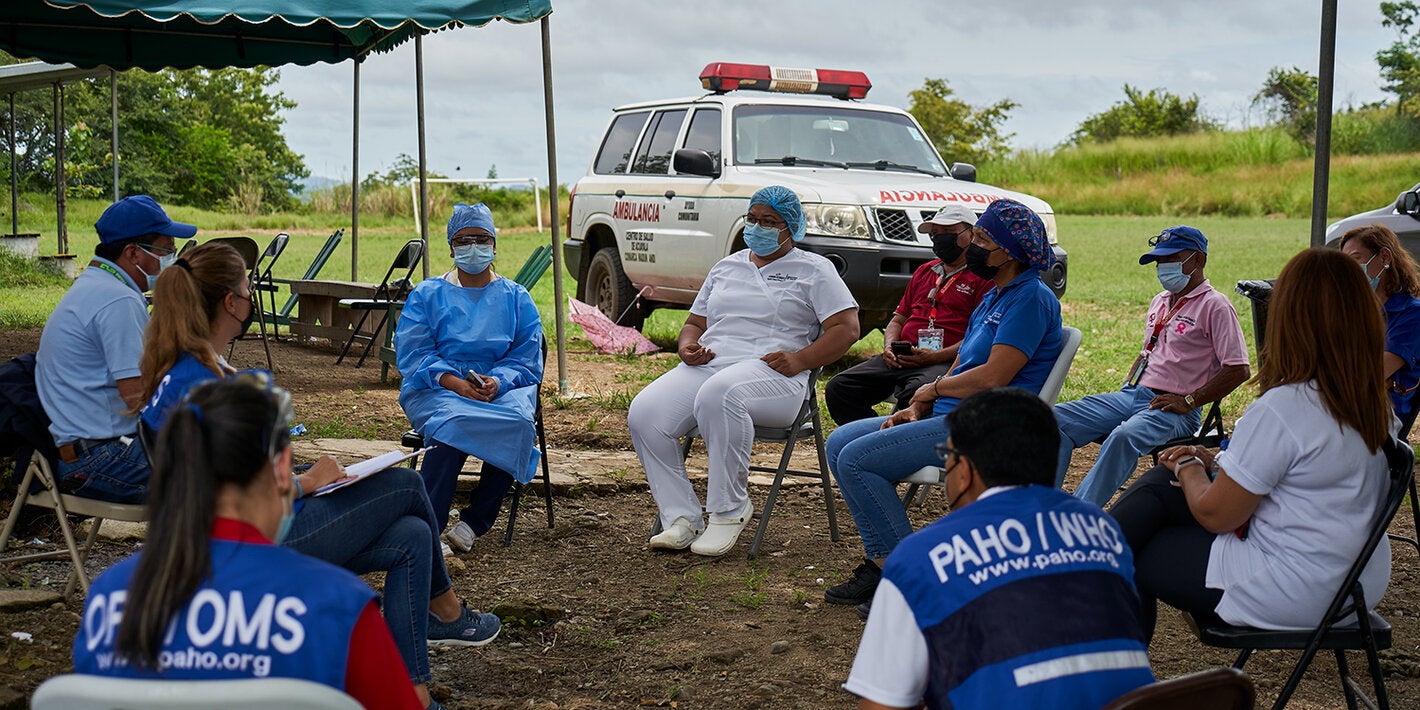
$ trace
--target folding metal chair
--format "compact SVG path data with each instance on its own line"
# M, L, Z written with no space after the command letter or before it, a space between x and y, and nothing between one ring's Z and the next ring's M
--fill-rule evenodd
M1082 333L1079 329L1069 326L1062 326L1062 349L1039 394L1042 400L1053 407L1057 401L1074 358L1082 342ZM896 482L910 484L902 499L905 507L911 505L914 500L921 503L918 495L923 486L944 486L945 470L939 466L925 466L912 474ZM925 498L925 491L921 497Z
M341 299L341 306L362 310L362 314L354 326L336 362L337 366L342 363L356 339L364 339L365 348L355 367L362 367L376 340L389 319L391 306L402 303L413 287L412 276L424 254L422 240L415 239L407 242L399 251L380 284L369 299ZM378 323L370 334L361 333L361 329L372 312L380 312ZM391 282L395 273L404 270L404 277Z
M67 674L50 678L36 690L29 706L35 710L127 710L135 707L153 710L268 710L273 707L288 710L360 710L360 704L340 690L311 681L291 678L259 678L228 680L179 680L133 679L75 674Z
M752 559L757 556L770 520L772 511L786 475L816 479L821 483L829 523L831 540L836 543L840 538L836 515L830 470L827 464L821 418L817 398L817 382L822 368L813 368L810 372L807 389L799 411L792 423L784 427L754 426L754 441L783 443L783 450L777 467L772 468L756 465L749 465L750 472L774 473L775 477L767 497L748 555ZM815 445L819 464L817 472L789 469L790 459L797 442L811 438ZM695 438L700 438L698 427L692 427L682 440L682 459L687 458ZM652 529L652 535L659 534L662 526L658 515Z
M1102 710L1252 710L1255 703L1255 689L1252 680L1242 671L1232 668L1218 668L1186 675L1140 687L1121 696L1105 706Z
M267 314L263 294L267 294L271 304L271 309L274 310L277 287L273 280L272 270L289 241L290 235L284 232L277 235L258 258L255 264L250 267L250 286L253 306L269 369L274 371L274 365L269 346L269 339L275 335L276 326L273 322L270 336L267 332ZM245 338L244 334L233 340L229 348L228 358L233 354L237 340Z
M1414 471L1414 453L1406 442L1391 440L1383 445L1388 463L1389 483L1383 503L1370 523L1365 543L1316 628L1308 631L1277 631L1221 624L1202 626L1192 620L1201 642L1208 646L1241 650L1232 667L1242 669L1252 652L1259 649L1301 650L1302 654L1272 707L1279 710L1286 705L1316 654L1324 648L1334 651L1347 706L1354 710L1359 696L1370 707L1375 707L1350 676L1345 654L1346 649L1365 651L1378 707L1389 708L1378 652L1392 646L1392 626L1375 611L1368 611L1360 578L1413 481ZM1356 627L1340 627L1352 619L1356 621Z
M1415 538L1390 533L1390 540L1406 543L1414 547L1420 554L1420 495L1417 495L1417 488L1415 480L1411 479L1408 498L1412 512L1412 520L1415 527ZM1408 436L1420 411L1420 387L1411 395L1410 404L1410 410L1402 422L1399 437L1402 441L1408 441Z
M304 273L300 280L309 280L317 278L319 274L343 238L344 229L338 229L329 236ZM292 293L279 311L265 312L264 316L267 321L279 326L290 326L292 320L290 315L297 303L300 294ZM285 279L271 278L273 283L290 283Z
M1152 458L1154 465L1158 465L1160 454L1167 449L1179 446L1199 446L1218 449L1227 438L1227 434L1221 412L1220 401L1214 401L1210 405L1196 432L1188 436L1173 439L1153 448L1149 453ZM1103 441L1102 437L1099 442Z
M5 551L12 537L22 508L29 504L55 510L67 550L24 554L0 559L5 564L34 560L59 558L68 555L74 568L64 590L65 597L73 592L76 579L87 595L90 582L84 567L104 520L109 519L133 522L147 521L147 507L140 504L117 504L61 493L54 473L56 466L45 454L36 451L31 457L0 536L0 552ZM82 549L78 545L68 518L69 514L94 517L93 522ZM32 495L30 491L33 483L39 483L39 489Z

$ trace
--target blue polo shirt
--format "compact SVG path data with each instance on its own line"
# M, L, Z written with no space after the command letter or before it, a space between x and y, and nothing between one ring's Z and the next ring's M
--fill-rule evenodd
M950 373L956 375L986 363L994 345L1008 345L1026 354L1029 359L1008 385L1037 393L1041 390L1062 349L1060 305L1057 297L1041 279L1037 270L1031 269L1024 272L1003 287L999 286L988 293L973 312L958 352L959 365ZM934 415L944 415L955 407L961 398L945 397L936 400L933 409Z
M36 384L43 407L51 420L50 432L58 446L80 439L109 439L136 433L137 417L123 413L128 408L120 396L116 381L139 376L144 334L149 317L140 286L113 262L95 256L51 313L43 331L37 355Z
M1384 304L1386 331L1385 351L1400 357L1405 362L1391 377L1392 389L1390 396L1397 417L1404 419L1411 409L1410 401L1414 394L1413 390L1420 381L1420 299L1401 291L1389 297ZM1399 387L1401 391L1395 391L1393 387Z
M191 389L208 380L219 379L219 375L202 364L198 358L189 352L183 352L157 385L153 396L140 414L147 427L155 434L160 431L172 409L185 398Z

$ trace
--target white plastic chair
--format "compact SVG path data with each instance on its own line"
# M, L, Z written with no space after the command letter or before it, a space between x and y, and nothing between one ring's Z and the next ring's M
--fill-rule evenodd
M1042 400L1053 407L1058 399L1070 367L1082 341L1082 333L1079 329L1068 326L1062 326L1062 349L1039 394ZM903 498L904 505L908 505L917 495L923 485L944 486L945 470L939 466L926 466L898 481L898 483L908 483L909 487Z
M35 710L268 710L275 707L284 710L361 710L360 704L345 693L325 685L305 680L282 678L223 680L160 680L113 678L92 675L70 674L52 677L35 691L30 707Z
M64 591L66 597L73 592L76 580L87 595L89 581L84 566L104 520L109 519L131 522L144 522L147 518L146 506L139 504L119 504L60 493L51 462L40 452L36 451L32 456L0 535L0 552L5 551L12 537L22 508L27 504L53 509L56 514L67 550L33 553L0 559L0 563L8 564L24 561L62 557L68 554L73 564L73 570ZM82 549L78 545L68 518L68 514L92 516L94 520ZM33 481L37 481L43 486L41 490L31 495L30 490Z

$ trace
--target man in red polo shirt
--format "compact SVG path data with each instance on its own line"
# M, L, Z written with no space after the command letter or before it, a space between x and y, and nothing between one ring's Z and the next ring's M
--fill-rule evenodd
M897 410L906 405L918 387L948 372L955 358L970 315L992 285L965 269L965 250L976 215L963 205L952 203L943 207L929 220L921 224L918 230L931 236L934 253L938 258L924 264L915 271L891 320L884 331L884 352L836 375L825 386L825 399L830 415L840 425L857 420L877 416L872 407L891 396ZM906 341L912 345L906 354L894 353L894 341Z

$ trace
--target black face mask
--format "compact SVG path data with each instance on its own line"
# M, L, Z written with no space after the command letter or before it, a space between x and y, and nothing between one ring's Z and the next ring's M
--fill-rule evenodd
M981 278L989 280L995 277L1001 267L988 265L987 262L990 256L996 250L988 250L972 242L965 250L966 267L974 274Z
M253 300L249 298L245 298L232 294L239 299L247 301L250 307L248 315L243 319L239 321L242 327L240 333L236 336L239 338L244 336L248 331L255 319L256 313L256 306ZM235 320L235 316L230 314Z
M958 239L956 235L942 234L932 236L933 247L932 248L934 255L938 258L945 264L949 264L955 261L963 252L963 248L958 245Z

